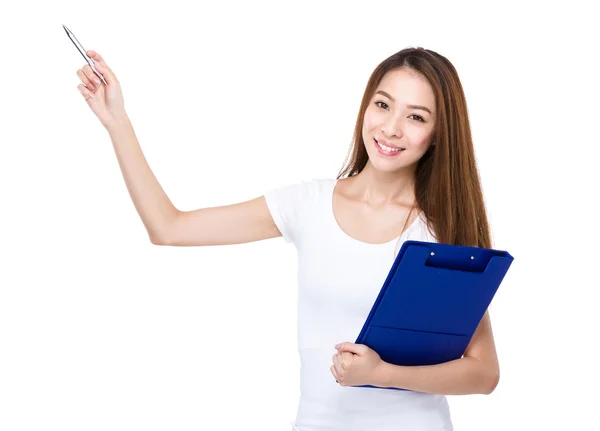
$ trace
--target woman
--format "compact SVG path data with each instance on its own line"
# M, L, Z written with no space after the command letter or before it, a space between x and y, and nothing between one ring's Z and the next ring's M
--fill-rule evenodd
M389 57L376 68L368 82L359 111L348 162L336 179L317 179L274 189L259 198L232 205L181 212L172 205L146 163L128 118L117 78L97 52L88 52L109 85L102 85L88 65L76 72L83 82L78 86L89 105L110 134L130 194L153 244L179 246L236 244L282 236L297 247L299 275L298 331L301 366L301 395L294 430L453 430L446 395L491 393L498 383L499 369L489 315L486 311L462 359L430 366L402 367L383 362L377 353L365 346L349 342L358 335L402 242L408 239L491 248L489 228L476 166L465 97L456 70L445 57L424 48L407 48ZM402 392L385 388L408 388Z

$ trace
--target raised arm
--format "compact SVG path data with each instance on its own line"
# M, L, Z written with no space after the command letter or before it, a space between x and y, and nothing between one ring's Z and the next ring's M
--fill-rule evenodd
M282 236L272 218L263 196L244 202L225 206L204 208L193 211L180 211L172 204L151 170L144 156L130 120L125 111L123 96L119 83L115 75L99 54L93 51L88 51L88 55L97 63L96 69L106 78L107 86L102 85L88 64L76 72L82 82L78 87L90 107L108 131L129 193L136 209L143 222L152 243L158 245L191 246L219 245L243 243Z
M237 244L277 237L281 235L272 218L263 196L244 202L223 206L202 208L192 211L180 211L171 202L151 170L143 154L130 122L125 119L120 124L110 129L110 135L128 191L149 235L151 242L157 245L184 246L199 246Z

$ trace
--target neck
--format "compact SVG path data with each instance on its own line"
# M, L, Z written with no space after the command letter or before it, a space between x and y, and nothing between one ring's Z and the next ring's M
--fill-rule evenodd
M415 194L414 190L415 180L415 167L409 167L400 171L390 172L383 172L375 170L369 161L364 168L359 174L354 176L353 184L353 188L357 197L362 201L373 207L380 207L389 204L397 204L411 206L415 200Z

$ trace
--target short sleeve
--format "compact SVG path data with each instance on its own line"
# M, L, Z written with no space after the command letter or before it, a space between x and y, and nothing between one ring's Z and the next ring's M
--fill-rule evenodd
M309 206L309 202L311 195L311 188L314 184L314 180L310 181L305 181L280 187L267 191L264 195L269 211L285 242L297 243L302 234L303 224L306 218L305 213Z

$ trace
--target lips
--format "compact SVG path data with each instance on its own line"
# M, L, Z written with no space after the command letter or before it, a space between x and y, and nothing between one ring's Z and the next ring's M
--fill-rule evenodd
M376 143L381 143L381 144L391 148L396 149L404 150L405 148L398 146L393 145L389 143L382 139L374 139Z
M384 149L388 147L383 148L374 138L373 143L373 144L379 154L381 154L387 157L395 157L403 153L404 149L397 147L399 149Z

